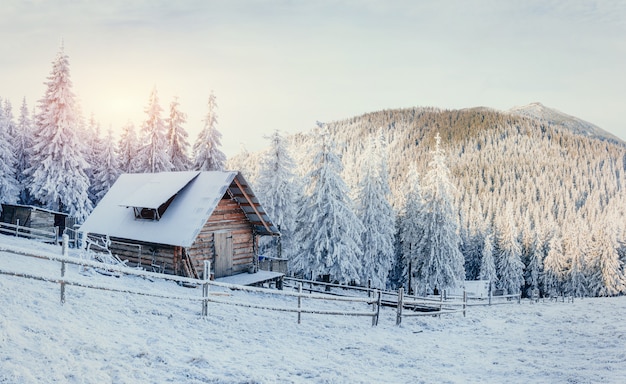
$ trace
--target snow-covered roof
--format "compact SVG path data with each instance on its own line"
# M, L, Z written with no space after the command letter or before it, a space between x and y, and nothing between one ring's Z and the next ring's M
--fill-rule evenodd
M136 207L156 209L162 204L177 193L201 172L170 172L162 173L157 177L153 177L144 184L120 201L119 205L126 207Z
M258 234L265 235L277 235L278 231L262 208L242 175L237 172L213 171L211 172L170 172L121 175L80 228L84 232L101 234L125 239L187 247L192 245L198 234L211 215L221 199L227 191L237 201ZM136 219L133 208L145 208L156 209L174 197L166 211L159 220Z
M68 213L60 212L44 208L31 205L15 204L2 203L3 206L7 206L25 208L32 210L35 210L44 212L56 215L59 215L68 216Z

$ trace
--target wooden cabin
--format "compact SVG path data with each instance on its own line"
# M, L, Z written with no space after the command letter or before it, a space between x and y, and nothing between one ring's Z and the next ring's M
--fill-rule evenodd
M188 171L121 175L79 230L91 236L107 236L110 241L108 246L111 253L133 265L160 272L202 278L204 260L210 260L215 278L229 276L254 269L258 266L258 236L279 236L278 231L265 212L247 182L239 172L214 171L210 172Z

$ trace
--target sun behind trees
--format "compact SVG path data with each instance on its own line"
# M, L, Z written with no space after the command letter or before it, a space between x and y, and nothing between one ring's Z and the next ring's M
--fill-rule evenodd
M163 118L156 87L151 91L145 110L145 119L141 124L138 136L134 124L129 121L122 129L121 135L116 140L111 126L103 136L98 120L92 115L87 124L73 90L68 57L62 46L52 64L52 70L46 83L46 90L31 118L25 98L22 103L18 120L13 117L11 103L6 99L3 105L0 98L0 203L11 203L31 204L66 213L75 218L79 223L83 221L121 173L153 172L187 170L223 169L225 156L221 151L220 135L217 126L215 94L210 93L208 111L204 129L194 144L193 152L189 153L188 133L185 129L186 115L180 108L177 97L171 102L167 117Z

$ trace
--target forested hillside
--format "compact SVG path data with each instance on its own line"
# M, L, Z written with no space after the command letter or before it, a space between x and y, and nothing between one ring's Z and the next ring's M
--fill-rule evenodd
M423 293L459 286L463 279L485 279L504 292L538 295L610 296L625 293L626 234L624 176L626 169L626 144L592 124L536 103L504 112L483 108L456 110L417 108L380 111L336 122L320 123L312 130L285 137L275 131L264 153L242 153L228 160L220 148L221 133L217 129L216 97L210 94L204 127L192 146L185 128L186 116L176 99L170 103L168 116L163 118L156 87L152 90L138 135L132 123L125 126L117 142L110 131L104 137L94 115L86 122L72 90L67 55L61 50L55 60L44 95L31 115L24 99L17 117L9 100L0 100L0 203L32 204L67 213L82 222L122 172L129 173L232 169L242 171L282 234L281 239L262 240L260 250L267 255L279 254L289 260L289 273L347 283L394 289L400 286Z
M458 110L441 110L433 108L412 108L376 112L326 124L330 136L341 156L344 168L342 175L350 189L352 198L356 199L363 172L361 165L372 154L367 150L370 139L380 133L386 140L391 202L401 220L408 188L407 181L410 168L414 165L420 175L426 174L435 148L435 135L439 133L454 187L453 199L458 215L467 279L478 279L486 243L494 243L496 264L503 261L497 258L507 252L517 253L524 264L524 289L527 294L613 295L624 291L624 251L622 243L626 238L624 175L626 168L626 148L622 142L597 130L592 137L568 128L569 119L551 121L547 115L540 118L482 108ZM288 137L290 152L296 161L301 176L313 167L312 156L319 146L316 129ZM248 179L253 182L258 178L262 154L243 153L229 160L229 168L243 169Z

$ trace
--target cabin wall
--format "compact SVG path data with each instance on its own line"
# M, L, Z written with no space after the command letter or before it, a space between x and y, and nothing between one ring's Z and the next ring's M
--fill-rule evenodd
M122 260L128 260L127 265L135 267L141 267L146 270L151 271L177 275L182 274L182 268L180 262L180 247L170 246L172 245L157 244L117 238L111 238L111 242L109 249L113 255L115 255Z
M236 201L226 195L220 202L207 222L201 230L194 243L187 251L193 265L201 276L204 260L209 260L215 266L215 251L214 232L230 232L232 236L232 270L225 275L230 275L247 271L249 266L253 264L255 251L254 238L251 225Z
M30 214L30 223L29 227L39 229L47 229L55 227L55 215L51 213L37 210L32 210Z

